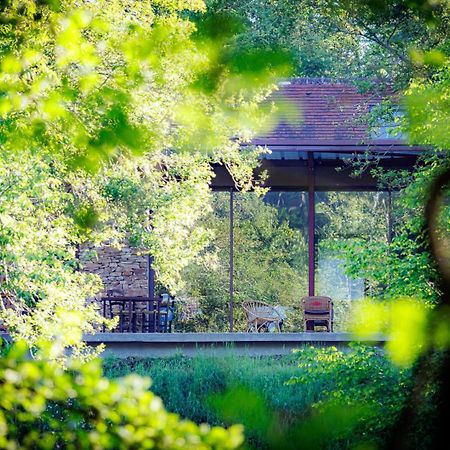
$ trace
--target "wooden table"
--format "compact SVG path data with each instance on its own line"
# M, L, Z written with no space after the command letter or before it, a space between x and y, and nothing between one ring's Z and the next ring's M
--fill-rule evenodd
M128 332L132 333L141 332L171 332L171 322L169 325L169 312L171 308L173 313L173 305L174 301L167 301L160 297L153 298L145 297L109 296L100 298L103 304L103 317L110 319L119 316L118 332ZM105 325L102 330L105 331Z

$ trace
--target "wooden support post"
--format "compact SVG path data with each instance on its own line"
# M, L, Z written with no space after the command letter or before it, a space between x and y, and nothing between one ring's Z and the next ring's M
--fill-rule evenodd
M392 243L393 230L392 209L392 191L390 190L388 191L388 195L387 210L388 208L387 215L387 241L389 245Z
M148 292L148 298L151 299L155 298L155 272L153 268L153 263L154 259L152 255L148 254L147 255L147 270ZM148 213L149 223L149 229L151 233L152 228L152 224L151 226L152 220L153 212L151 209Z
M233 189L230 189L230 193L229 206L230 210L229 215L229 225L230 229L229 236L229 332L233 332L233 326L234 322L233 313L233 290L234 292L233 283L234 279L233 278L233 255L234 233L234 214L233 210L234 198L234 194Z
M314 161L314 153L309 151L308 156L308 284L309 296L315 296L315 184Z

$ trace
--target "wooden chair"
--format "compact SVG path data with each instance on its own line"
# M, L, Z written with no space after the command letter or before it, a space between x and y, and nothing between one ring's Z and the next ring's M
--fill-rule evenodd
M163 294L160 301L155 301L153 309L146 309L141 311L143 316L142 327L142 332L147 332L172 333L172 324L174 319L175 309L175 300L167 294Z
M247 332L254 332L269 331L270 324L273 324L278 332L282 332L283 318L279 312L272 306L263 302L257 301L246 301L241 304L247 316Z
M114 300L114 297L124 297L124 292L119 289L110 289L106 291L109 314L109 319L118 316L119 318L118 325L112 332L121 332L129 331L131 327L130 321L132 318L127 310L125 310L125 303L121 300ZM106 308L106 301L105 303L105 310Z
M304 319L304 327L305 331L314 331L316 326L325 326L328 332L333 332L333 303L331 297L321 296L308 296L301 299Z

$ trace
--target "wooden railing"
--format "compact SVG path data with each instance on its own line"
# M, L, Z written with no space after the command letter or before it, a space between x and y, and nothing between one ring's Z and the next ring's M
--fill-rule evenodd
M172 331L172 324L174 312L174 300L170 299L142 297L113 296L101 297L103 316L109 319L117 317L119 318L117 327L112 331L117 332L127 332L134 333L138 332L149 333L164 333ZM104 326L102 331L106 331Z

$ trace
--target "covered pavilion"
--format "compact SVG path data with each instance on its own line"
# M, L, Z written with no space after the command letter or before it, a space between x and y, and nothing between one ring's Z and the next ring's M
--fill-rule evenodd
M381 185L368 168L358 176L354 176L352 163L359 162L368 166L392 170L412 170L423 148L409 145L403 135L392 136L397 124L379 121L376 127L368 127L371 110L387 98L388 94L360 92L355 84L344 80L298 78L281 82L278 91L271 97L274 102L281 100L287 113L279 123L268 133L253 140L251 145L266 146L271 152L263 155L256 177L264 171L268 176L263 185L273 191L303 191L308 193L308 295L315 296L316 248L315 230L316 216L315 193L323 191L378 191L389 190ZM233 180L223 166L216 164L212 190L229 191L230 205L230 268L229 291L230 313L229 321L230 331L233 331L233 194L236 190Z
M424 148L409 145L403 135L391 136L388 130L396 124L379 122L377 129L368 126L369 112L388 96L361 91L349 81L324 79L291 79L280 83L279 90L271 97L275 101L281 99L289 112L271 131L254 139L252 144L266 147L272 152L262 155L260 166L255 173L256 178L265 170L268 176L263 183L272 191L302 192L307 194L308 224L307 228L308 246L308 295L313 296L316 292L315 280L317 264L316 217L316 192L373 192L386 190L390 199L388 188L380 185L369 170L362 171L359 176L354 176L352 163L358 161L368 167L373 164L380 168L391 170L412 170ZM303 345L346 345L353 340L353 336L347 332L324 333L236 333L233 327L234 272L233 267L234 218L233 209L236 186L224 166L216 164L212 190L229 193L229 213L229 329L229 333L176 333L172 334L148 333L103 333L85 338L88 345L106 344L107 353L119 356L159 356L177 353L194 354L200 349L211 349L215 353L232 349L237 353L264 354L281 354ZM151 255L147 261L148 299L155 299L155 281ZM385 339L382 335L370 340L383 346Z

